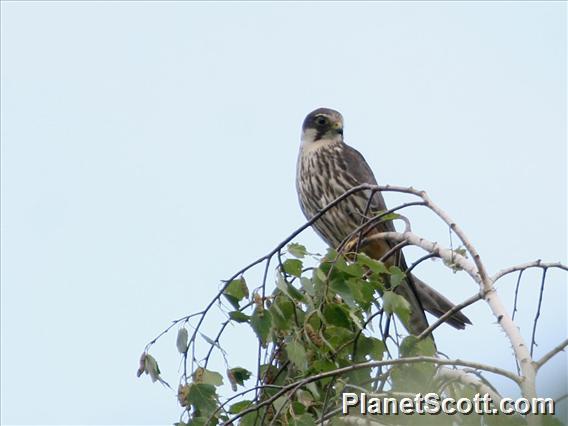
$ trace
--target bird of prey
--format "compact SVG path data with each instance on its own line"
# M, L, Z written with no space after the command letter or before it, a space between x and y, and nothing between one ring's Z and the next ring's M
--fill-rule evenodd
M338 111L321 107L309 113L303 122L301 144L297 164L296 187L301 208L308 221L327 205L350 189L362 184L377 185L377 181L365 159L359 152L345 143L343 136L343 117ZM375 192L369 202L370 190L364 190L351 195L323 214L312 226L315 230L331 248L336 248L357 228L362 224L366 213L387 210L384 199L380 192ZM403 282L394 290L409 302L411 311L409 324L404 324L411 334L419 334L428 327L425 310L439 317L454 306L448 299L410 273ZM368 244L362 243L360 249L374 259L379 259L396 244L387 240L372 239ZM466 324L471 324L466 316L459 312L448 318L447 323L458 329L464 329ZM367 236L377 233L395 231L393 221L387 220L374 225ZM407 269L404 256L399 252L397 265L403 270ZM393 265L392 258L384 263Z

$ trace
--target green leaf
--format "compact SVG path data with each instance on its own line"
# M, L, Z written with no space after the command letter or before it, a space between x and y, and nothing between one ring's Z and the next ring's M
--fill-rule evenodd
M401 320L404 324L408 324L410 316L410 305L408 301L403 297L397 294L392 291L385 291L383 295L383 305L385 312L390 313L395 313Z
M332 248L328 248L322 260L322 263L327 263L334 262L334 260L339 256L338 251Z
M292 407L295 414L298 415L304 414L307 410L307 408L313 406L315 402L314 397L310 390L299 389L296 393L297 401L294 401Z
M327 274L320 268L324 265L320 265L320 267L314 270L314 277L318 279L321 283L325 283L327 280Z
M397 214L393 212L386 214L381 217L381 221L383 222L388 221L392 221L398 219L400 216ZM376 211L372 213L375 215L379 215L385 212L383 211Z
M240 311L233 311L229 312L229 317L234 321L240 323L248 322L250 320L250 316L247 315Z
M314 306L319 306L323 301L326 295L328 295L327 290L328 290L327 277L325 272L321 268L317 268L313 270L311 279L313 286L314 290L312 298Z
M330 284L330 288L336 293L341 296L344 302L352 308L356 308L357 305L353 296L352 289L342 277L338 277L331 280Z
M423 363L404 364L393 366L391 370L392 388L394 391L418 393L428 393L431 389L432 384L435 372L436 372L436 366L431 363L421 362Z
M290 421L289 425L294 426L315 426L316 424L314 419L311 415L306 413L300 416L293 418L290 419Z
M311 296L314 296L315 294L314 284L313 284L312 280L306 277L301 277L300 279L301 285L305 292Z
M290 400L291 399L286 396L282 396L278 398L272 403L275 411L278 412L282 412L285 406L289 405Z
M159 376L161 372L159 369L157 362L155 358L149 354L146 354L145 361L145 371L151 378L153 382L155 382Z
M269 309L272 315L272 324L275 329L282 330L290 330L294 323L294 314L295 306L291 299L280 294L275 298L274 302Z
M306 408L301 402L297 401L292 401L291 406L291 408L293 412L296 416L302 415L306 412ZM300 395L302 392L306 393L300 389L296 394L298 397L298 399L300 399Z
M299 258L303 258L306 256L307 252L306 248L302 245L297 243L292 243L287 246L287 248L289 253L295 257Z
M418 340L416 336L410 335L403 339L400 345L400 353L401 357L429 356L435 356L436 352L436 347L432 339L429 338L427 339Z
M343 257L338 257L337 261L335 262L335 266L339 271L344 272L349 275L356 277L360 277L365 273L364 268L360 264L356 263L347 263Z
M341 305L337 304L330 304L325 306L323 314L325 319L328 324L350 329L352 324L349 318L349 316Z
M310 366L312 371L316 373L318 373L330 371L336 369L337 367L333 362L327 359L320 359L313 361Z
M303 295L292 285L286 282L282 276L280 275L278 278L277 283L277 287L285 294L292 299L299 301L303 301L304 299Z
M384 275L373 274L365 281L368 283L368 287L375 290L376 292L377 290L379 294L382 294L389 289L385 287L384 279ZM375 297L374 294L373 297Z
M392 266L389 268L391 289L393 289L393 290L404 281L405 277L404 273L401 269L396 266Z
M213 385L201 383L193 383L189 385L190 387L186 401L194 407L196 416L201 416L205 417L212 414L215 410L217 406L215 389Z
M431 390L431 384L434 378L437 368L434 363L426 362L421 363L405 364L394 366L390 373L393 380L393 389L406 392L419 392L426 393ZM419 341L415 336L408 336L400 343L400 351L401 357L428 356L435 356L436 348L433 342L430 338Z
M216 386L221 386L223 383L223 378L221 374L216 372L212 371L199 367L193 374L193 379L195 383L202 383L211 385Z
M544 426L562 426L562 422L558 418L551 415L543 415L542 417Z
M286 345L286 352L290 361L299 369L303 371L307 368L307 356L304 347L299 343L293 340Z
M352 279L348 280L347 284L354 299L364 310L368 310L372 303L375 298L375 289L371 284L366 281L359 279Z
M228 301L237 309L239 308L239 302L246 297L248 298L249 294L249 291L245 281L244 277L242 277L231 281L226 287L223 292L223 294Z
M294 276L299 277L301 276L303 264L301 260L297 259L288 259L283 262L282 267L284 271L285 272L290 275Z
M236 309L239 309L240 305L239 304L239 300L236 298L230 295L226 294L224 294L225 299Z
M345 375L345 380L349 383L363 388L370 392L370 385L371 381L370 379L372 375L372 368L362 368L360 369L354 370L350 372Z
M216 386L221 386L223 383L223 378L221 374L220 373L207 370L205 370L204 373L203 379L203 383L210 384Z
M229 411L229 413L233 414L237 414L252 405L252 401L248 400L245 400L238 402L230 406Z
M192 416L192 417L187 424L183 424L181 425L190 426L205 426L208 424L209 418L204 416L202 417L198 417Z
M369 337L362 335L360 335L357 344L357 355L362 356L368 355L372 359L378 361L383 360L383 355L386 351L386 347L383 341L373 337Z
M337 364L326 359L317 359L310 363L310 373L315 374L334 370L338 368ZM315 399L319 399L320 395L318 390L318 386L313 382L305 386L311 392ZM326 378L319 381L318 382L324 389L332 379L330 378Z
M259 426L260 422L260 419L264 418L266 411L266 407L263 407L258 410L249 413L240 418L238 425L241 426Z
M327 326L324 332L324 336L327 341L334 349L345 346L345 348L339 353L342 354L351 353L351 346L345 344L354 338L354 332L348 329L342 327L332 326Z
M349 317L351 320L353 324L357 329L361 329L363 328L361 312L360 311L352 310L348 310Z
M357 263L367 267L375 274L383 274L389 272L384 264L384 263L371 258L363 253L359 253L357 257Z
M496 415L487 415L483 416L483 424L489 426L526 426L527 424L526 420L520 414L507 415L500 413ZM548 415L539 416L542 421L542 426L566 426L565 423L560 422L557 418ZM468 420L473 417L473 421L476 417L470 416L462 416L464 420ZM479 425L479 420L476 424Z
M268 383L278 385L282 384L286 379L285 374L279 374L280 370L279 368L271 364L262 364L260 367L260 376L264 383ZM279 390L272 388L267 388L262 391L268 397L273 396Z
M312 382L306 385L306 387L316 399L319 399L320 398L320 394L317 387L316 383ZM322 381L322 385L325 385L327 382Z
M240 367L236 367L229 370L232 375L233 376L236 383L242 386L244 386L244 381L248 380L251 377L252 373L246 369Z
M160 377L161 372L158 366L158 364L155 358L149 354L145 352L142 356L140 360L140 368L137 374L139 377L143 372L147 374L151 377L152 383L157 381L168 387L171 386Z
M251 317L250 323L252 327L260 341L263 347L266 347L268 340L269 333L272 325L272 318L271 314L269 310L256 308Z

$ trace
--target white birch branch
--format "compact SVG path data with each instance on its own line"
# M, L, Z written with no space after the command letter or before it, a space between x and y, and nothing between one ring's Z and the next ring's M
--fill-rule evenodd
M540 359L539 360L534 362L535 367L537 370L541 368L544 364L557 354L565 349L568 344L568 339L565 339L565 340L546 354Z
M550 268L558 268L568 272L568 267L560 262L554 262L546 263L538 259L538 260L518 265L512 266L508 268L503 269L495 274L491 279L494 283L498 280L504 276L514 272L522 271L531 268L539 268L543 269Z

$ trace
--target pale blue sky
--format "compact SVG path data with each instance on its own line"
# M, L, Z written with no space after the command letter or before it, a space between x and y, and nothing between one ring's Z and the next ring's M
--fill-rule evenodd
M347 141L365 155L380 182L427 189L433 199L458 221L477 247L490 271L536 259L566 261L566 4L562 2L201 3L193 2L2 2L2 65L1 117L2 155L1 422L5 424L170 424L181 413L173 393L146 378L136 379L137 360L146 343L176 318L200 310L217 291L220 281L266 252L304 222L294 193L295 165L302 119L317 106L338 108L345 117ZM514 370L510 347L484 304L465 310L475 325L460 333L445 326L437 333L438 346L449 356L486 362ZM540 323L537 353L543 354L567 335L567 276L551 270ZM463 274L453 275L434 262L421 266L418 275L458 302L477 290ZM534 272L524 275L519 326L529 340L540 275ZM235 365L249 363L256 352L245 327L234 327L223 343ZM567 392L565 355L543 370L539 388L543 396L557 397ZM153 350L166 380L175 385L180 373L173 335L168 335ZM447 231L417 208L408 212L416 232L447 245ZM315 251L324 251L324 243L310 230L297 239ZM510 303L514 279L501 284ZM499 390L514 395L512 385L498 380ZM392 206L403 198L388 193L387 202ZM420 252L408 250L411 259Z

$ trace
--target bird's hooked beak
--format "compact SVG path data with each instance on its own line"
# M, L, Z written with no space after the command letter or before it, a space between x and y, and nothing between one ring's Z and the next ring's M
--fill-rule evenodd
M302 126L302 142L306 144L322 141L326 144L331 143L339 143L343 141L343 119L340 113L334 110L323 108L319 108L307 115Z
M343 135L343 125L341 121L335 121L332 125L332 127L338 134Z

